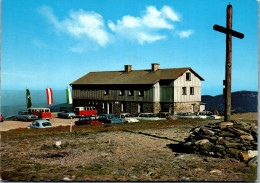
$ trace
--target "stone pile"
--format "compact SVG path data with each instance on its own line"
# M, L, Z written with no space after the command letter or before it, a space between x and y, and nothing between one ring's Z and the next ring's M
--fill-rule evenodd
M233 121L234 122L223 122L211 123L202 128L198 127L191 129L189 137L184 140L186 141L182 144L185 150L202 154L207 155L218 157L228 157L235 158L248 163L252 166L256 166L257 162L252 160L257 160L257 142L258 130L257 126L252 123L241 122L237 122Z

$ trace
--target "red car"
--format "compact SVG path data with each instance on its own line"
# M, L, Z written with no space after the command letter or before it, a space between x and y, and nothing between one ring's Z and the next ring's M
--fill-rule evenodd
M1 113L1 122L5 121L4 120L4 118Z
M97 120L96 117L97 116L83 116L79 118L79 120L75 122L75 125L79 125L94 124L104 124L104 123Z

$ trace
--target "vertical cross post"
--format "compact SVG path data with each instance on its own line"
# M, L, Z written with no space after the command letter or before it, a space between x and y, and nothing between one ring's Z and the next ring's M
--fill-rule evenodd
M231 115L231 75L232 57L232 35L231 33L227 33L226 36L226 63L225 84L225 94L224 92L225 98L225 113L224 120L226 121L230 121ZM232 7L233 6L229 5L227 7L227 15L226 28L230 30L232 30Z
M225 79L223 83L225 86L224 92L223 93L225 100L225 114L224 119L225 121L229 122L231 117L231 71L232 61L231 63L232 57L232 36L242 39L244 38L244 34L241 33L236 31L232 30L232 5L229 4L227 7L227 17L226 28L218 25L214 25L213 28L215 30L223 33L226 34L226 68Z

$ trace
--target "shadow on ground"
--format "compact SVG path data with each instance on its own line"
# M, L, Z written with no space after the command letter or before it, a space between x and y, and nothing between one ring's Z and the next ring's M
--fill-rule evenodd
M148 134L150 133L136 132L128 130L122 130L122 131L131 133L144 135L157 138L162 139L168 140L180 143L182 143L182 141L180 141L168 138L169 137L161 137L156 135Z

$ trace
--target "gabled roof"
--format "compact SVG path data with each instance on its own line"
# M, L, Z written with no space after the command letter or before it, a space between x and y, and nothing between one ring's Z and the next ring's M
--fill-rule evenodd
M95 72L91 72L85 75L71 83L70 85L103 85L107 85L111 84L115 85L132 84L154 84L159 81L162 80L175 80L188 70L189 70L197 76L200 80L204 81L204 79L200 76L193 70L189 67L185 68L180 68L164 69L160 69L154 72L150 70L133 70L129 72L121 71L113 71Z

